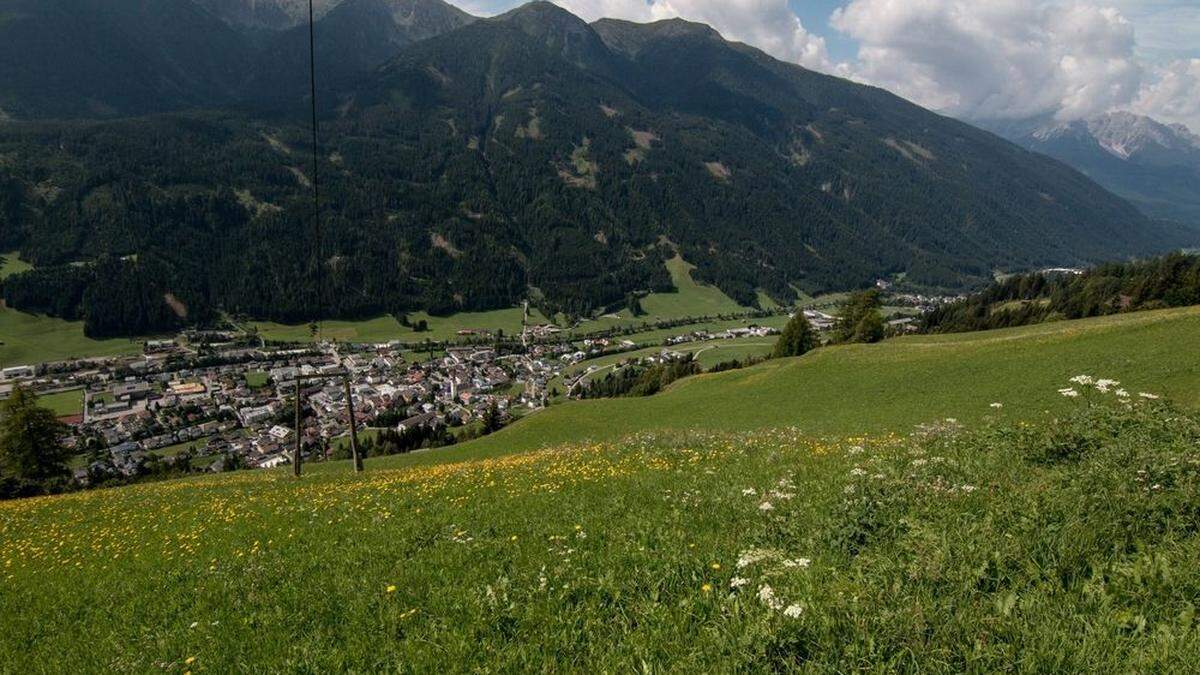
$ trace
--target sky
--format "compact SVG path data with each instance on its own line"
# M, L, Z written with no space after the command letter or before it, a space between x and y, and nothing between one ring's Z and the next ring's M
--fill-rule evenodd
M1035 118L1065 122L1123 109L1170 123L1183 123L1200 134L1200 0L553 0L588 21L606 16L641 21L678 17L710 24L728 39L749 43L779 58L821 71L886 88L935 111L970 120L1021 120ZM450 0L475 15L492 15L522 4L522 0Z

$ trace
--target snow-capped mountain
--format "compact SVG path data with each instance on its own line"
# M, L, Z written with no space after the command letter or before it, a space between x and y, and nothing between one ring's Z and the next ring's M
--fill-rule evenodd
M998 123L982 123L985 127L1032 150L1049 155L1078 169L1110 190L1127 199L1153 217L1175 220L1200 227L1200 137L1182 124L1164 124L1151 118L1127 112L1114 112L1088 119L1068 122L1038 120Z

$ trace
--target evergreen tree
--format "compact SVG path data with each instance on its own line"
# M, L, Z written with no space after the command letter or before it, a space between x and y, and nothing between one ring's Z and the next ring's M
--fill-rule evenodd
M773 350L773 357L782 358L800 356L814 349L816 345L816 336L810 324L802 311L798 311L785 327Z
M852 294L843 307L836 334L837 342L854 342L873 343L882 340L884 336L884 325L881 312L882 300L878 290L873 289Z
M66 462L69 454L60 441L64 429L52 411L38 406L36 394L18 385L8 399L0 403L0 480L16 488L0 487L0 491L27 494L35 487L44 490L52 488L54 481L65 478L68 473Z

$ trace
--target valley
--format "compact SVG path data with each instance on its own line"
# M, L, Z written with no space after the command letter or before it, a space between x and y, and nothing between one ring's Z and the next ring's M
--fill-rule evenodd
M994 635L992 649L971 652L971 663L999 665L1016 648L1037 662L1117 667L1131 657L1172 670L1189 651L1185 639L1165 627L1153 643L1091 628L1068 646L1053 638L1060 622L1089 617L1083 584L1015 568L1008 575L1024 589L1018 596L977 576L988 560L1054 556L1063 572L1169 563L1188 579L1195 539L1167 522L1193 481L1130 492L1105 462L1152 467L1166 447L1194 447L1199 366L1187 346L1200 328L1200 312L1191 308L949 337L904 338L872 346L837 347L736 372L690 379L651 399L577 403L554 407L482 441L449 450L372 460L360 477L345 462L315 465L302 481L282 470L231 474L0 504L0 613L9 618L0 641L0 660L23 668L47 657L68 668L92 664L222 670L248 661L322 670L402 662L420 671L442 661L521 668L581 658L592 664L669 663L700 669L775 667L802 651L808 664L846 665L847 654L894 666L965 648L959 630ZM1117 575L1107 584L1123 606L1139 612L1147 593L1161 610L1145 620L1172 627L1180 604L1161 586L1146 587ZM1117 445L1068 466L1040 462L1031 453L1061 437L1088 438L1100 433ZM1121 379L1136 401L1123 411L1111 390L1082 385L1088 404L1056 394L1081 368ZM1097 532L1160 544L1155 564L1139 548L1116 553ZM70 627L97 638L49 646L34 635ZM1176 410L1139 394L1143 385L1184 405ZM1087 494L1120 507L1074 511ZM903 529L883 529L869 516L881 507ZM945 583L944 576L981 580L976 591ZM910 625L919 619L939 628L917 640ZM729 642L708 637L714 629L732 637Z
M1200 658L1200 139L1200 47L1187 38L1200 13L1178 3L831 0L6 0L0 3L0 675L32 673L1187 673Z

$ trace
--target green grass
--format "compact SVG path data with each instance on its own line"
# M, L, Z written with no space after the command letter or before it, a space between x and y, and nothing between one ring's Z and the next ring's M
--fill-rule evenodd
M1019 668L1033 672L1186 672L1200 655L1194 605L1200 574L1196 505L1200 497L1200 419L1140 400L1131 410L1058 399L1034 426L1014 425L1011 410L969 432L948 423L910 439L890 434L821 440L792 429L743 433L660 433L475 461L350 473L345 462L295 481L284 471L240 473L0 504L0 663L13 672L361 672L365 671L724 672L989 672Z
M141 342L127 339L94 340L83 336L83 322L70 322L59 319L30 314L0 307L0 367L19 365L28 365L44 362L86 357L102 357L137 354L142 352Z
M666 294L651 294L641 301L643 309L651 316L664 319L695 316L713 316L747 311L748 308L742 307L714 286L703 285L693 280L692 273L695 267L677 256L667 262L667 267L678 293Z
M267 384L269 377L268 373L261 371L251 371L246 373L245 377L247 386L255 389L264 387Z
M649 429L751 430L758 428L796 426L814 434L873 433L908 430L916 423L945 416L974 421L986 415L992 402L1001 402L1017 414L1036 415L1053 401L1057 383L1082 372L1096 372L1128 382L1130 387L1167 395L1188 406L1200 407L1200 349L1192 347L1200 334L1200 307L1123 315L961 335L904 337L876 345L853 345L821 349L800 358L774 361L739 371L688 378L652 398L567 402L533 415L492 436L447 452L458 458L532 449L581 439L606 440Z
M369 343L399 340L408 343L417 343L428 339L436 342L463 339L457 332L466 329L495 331L503 330L506 335L517 336L521 331L523 310L518 308L476 313L461 313L446 317L433 317L424 312L409 315L410 322L414 325L423 320L428 321L429 331L419 332L403 326L391 315L363 321L326 321L321 324L323 339L334 339L344 342L362 342ZM251 323L266 340L304 342L313 340L309 325L289 325L267 322ZM543 323L548 322L540 313L531 309L531 323Z
M6 253L0 253L0 279L16 274L30 270L33 266L23 261L19 257L19 252L8 252Z
M58 417L66 417L82 414L83 398L83 389L39 396L37 405L52 410Z
M716 287L697 283L692 276L694 266L677 256L665 263L678 293L655 293L643 298L640 303L645 315L634 317L627 308L612 315L606 315L583 322L575 333L585 334L615 328L634 327L659 321L696 317L747 313L751 308L741 306ZM760 293L760 300L771 301L765 294ZM691 329L675 329L674 335Z
M603 368L630 360L659 355L664 348L676 353L687 353L696 354L696 360L705 368L709 368L719 363L736 359L743 360L747 357L754 357L769 354L774 346L774 337L766 338L742 338L727 340L687 343L665 347L660 346L605 356L580 362L564 369L564 374L571 375L581 373L590 367Z

